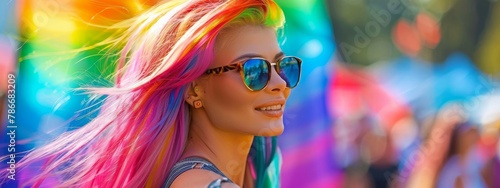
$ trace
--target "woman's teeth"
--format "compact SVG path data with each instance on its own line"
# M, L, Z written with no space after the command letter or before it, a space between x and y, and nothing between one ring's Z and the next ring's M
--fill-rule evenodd
M258 108L258 110L263 111L277 110L281 110L282 106L283 105L272 105L274 106L270 106Z

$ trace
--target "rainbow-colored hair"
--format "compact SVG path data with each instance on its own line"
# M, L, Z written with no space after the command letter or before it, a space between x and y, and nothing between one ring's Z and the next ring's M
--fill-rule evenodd
M175 0L154 6L149 10L138 16L110 27L119 32L96 46L106 45L108 49L120 49L115 76L115 86L107 88L85 88L88 93L105 96L98 116L81 128L63 134L54 141L31 152L19 163L18 167L24 167L43 162L40 172L28 182L24 182L27 186L74 187L161 187L171 168L180 157L186 143L190 116L189 109L183 98L191 82L201 76L207 69L214 58L214 46L217 35L226 28L246 24L258 24L278 30L284 23L283 12L273 0ZM278 186L280 158L275 137L260 137L256 136L249 157L248 162L252 169L256 187L273 187ZM57 179L56 185L49 185L44 180Z

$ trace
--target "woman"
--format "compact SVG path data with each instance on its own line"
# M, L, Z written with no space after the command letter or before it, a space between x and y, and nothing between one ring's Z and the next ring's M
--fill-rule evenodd
M89 88L92 93L106 96L98 116L82 128L64 134L56 140L32 152L23 159L20 166L27 166L44 162L37 176L24 183L31 186L66 187L208 187L273 187L278 185L280 158L275 137L283 132L283 109L291 88L297 85L300 75L301 59L284 55L277 42L276 32L284 23L283 13L274 1L266 0L193 0L189 1L170 1L154 7L140 16L111 27L119 30L118 37L102 42L112 48L125 44L120 53L114 87L108 88Z

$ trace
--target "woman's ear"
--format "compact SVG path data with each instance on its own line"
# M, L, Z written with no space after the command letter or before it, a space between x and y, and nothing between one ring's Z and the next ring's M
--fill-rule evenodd
M203 97L204 91L202 90L203 88L195 82L193 81L190 85L188 89L187 95L185 97L185 101L190 105L196 108L200 108L203 105L201 101Z

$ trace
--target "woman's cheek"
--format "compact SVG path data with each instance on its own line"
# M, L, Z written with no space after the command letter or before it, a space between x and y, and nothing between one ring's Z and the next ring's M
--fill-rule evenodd
M228 110L234 109L239 107L250 106L252 105L251 97L251 93L249 93L248 89L242 84L241 78L227 75L219 75L218 74L219 78L213 79L211 85L213 86L210 98L212 98L214 104L219 104L228 107Z

